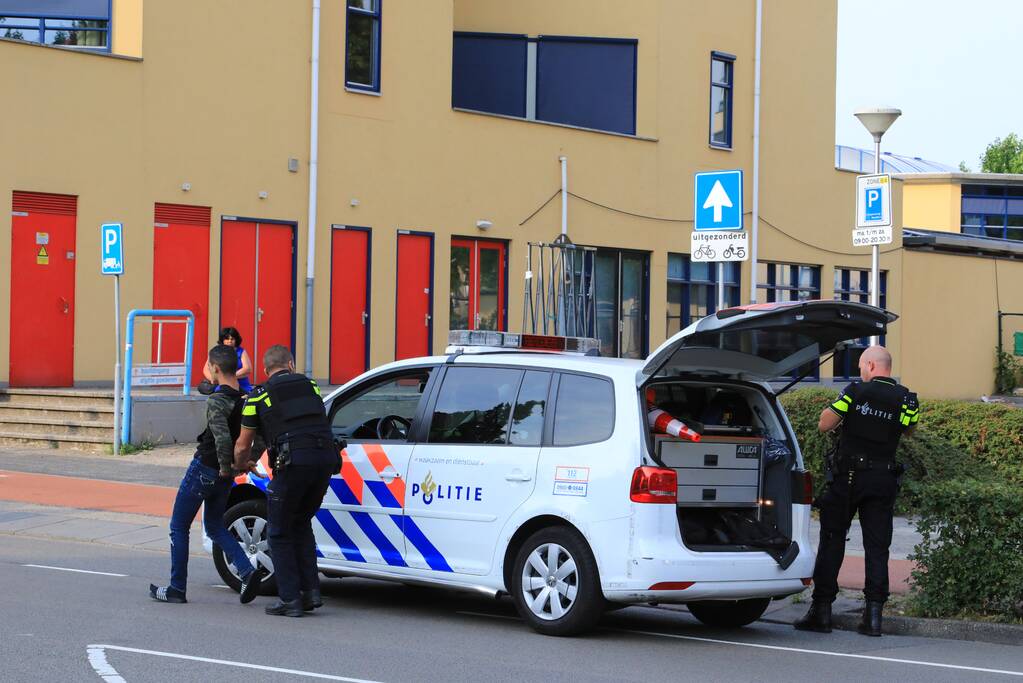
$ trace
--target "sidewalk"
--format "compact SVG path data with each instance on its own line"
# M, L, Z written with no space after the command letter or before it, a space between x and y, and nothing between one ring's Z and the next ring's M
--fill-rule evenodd
M168 518L164 517L130 513L89 510L14 502L0 501L0 536L10 535L57 540L65 540L121 546L150 551L169 552ZM190 554L196 556L206 556L202 546L200 525L197 519L191 530Z

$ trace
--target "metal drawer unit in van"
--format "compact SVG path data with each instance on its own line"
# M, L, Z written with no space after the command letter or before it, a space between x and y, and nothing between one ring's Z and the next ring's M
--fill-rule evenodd
M676 470L678 477L678 505L682 507L755 507L759 505L762 476L763 440L756 438L726 437L713 437L705 436L699 444L667 437L657 437L658 456L663 464Z

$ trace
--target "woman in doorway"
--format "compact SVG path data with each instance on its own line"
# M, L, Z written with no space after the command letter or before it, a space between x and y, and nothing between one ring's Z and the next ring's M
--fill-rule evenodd
M253 387L250 380L252 372L252 365L250 356L242 346L242 338L238 330L233 327L225 327L219 332L218 343L234 348L238 359L238 368L236 374L241 392L245 394L250 393ZM203 369L206 379L212 381L211 371L208 365Z

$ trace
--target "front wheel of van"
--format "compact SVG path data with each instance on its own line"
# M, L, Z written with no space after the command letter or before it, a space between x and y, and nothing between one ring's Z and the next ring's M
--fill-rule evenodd
M602 614L604 606L595 559L583 537L575 530L564 527L549 527L533 533L518 550L512 570L512 595L521 617L541 634L557 636L572 636L592 628Z
M736 628L745 626L758 620L766 610L770 603L770 598L759 598L734 601L700 601L687 603L687 607L692 615L705 624L709 626L725 628Z

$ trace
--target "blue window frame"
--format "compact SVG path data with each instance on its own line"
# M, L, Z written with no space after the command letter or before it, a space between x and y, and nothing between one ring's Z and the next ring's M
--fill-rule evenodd
M758 262L757 288L765 292L765 301L769 303L787 301L806 301L820 298L821 286L821 267L816 265ZM809 370L806 380L819 381L819 370L818 361L814 361L796 369L790 376L794 379Z
M380 92L381 19L381 0L347 0L345 55L345 83L347 88L373 92Z
M961 231L966 234L1002 239L1023 240L1023 186L1015 185L963 185L961 205Z
M453 37L452 82L452 106L456 108L629 135L636 135L636 94L638 41L633 39L556 36L529 37L521 34L454 32Z
M111 0L0 0L0 38L93 51L109 52L111 48Z
M870 271L861 269L834 268L834 300L851 301L867 304L870 300L869 293ZM836 351L833 358L833 377L850 379L859 377L858 364L861 353L869 346L869 338L860 338L848 343L845 349ZM882 271L879 275L880 286L879 297L880 308L886 308L887 271ZM880 345L885 345L885 337L881 336L879 340Z
M726 53L711 52L709 142L711 146L728 149L732 147L733 90L735 57Z
M692 262L689 255L668 253L667 305L667 324L666 335L670 337L701 318L716 312L717 296L717 268L715 263ZM730 307L739 305L741 263L724 263L725 302Z

